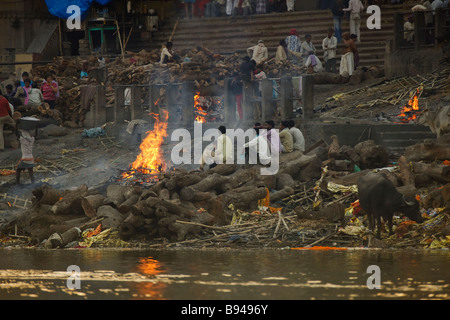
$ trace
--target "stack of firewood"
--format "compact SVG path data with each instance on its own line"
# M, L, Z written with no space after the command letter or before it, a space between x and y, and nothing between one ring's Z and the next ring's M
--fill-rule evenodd
M101 83L94 77L88 80L80 79L80 73L87 65L88 72L98 68L97 56L92 55L86 60L75 58L57 57L50 63L46 65L37 65L31 71L33 79L40 86L46 74L55 70L60 89L60 96L57 100L57 109L62 112L65 121L74 122L82 126L86 110L81 108L80 95L81 87L90 84L102 84L110 85L179 83L185 81L194 81L198 89L214 86L224 89L224 79L231 77L234 73L239 71L239 67L242 62L242 56L236 54L228 56L223 56L212 52L206 48L198 47L190 50L184 50L178 53L181 59L180 63L173 63L163 66L159 64L161 50L157 49L148 52L144 50L136 53L128 52L126 58L106 58L107 77L105 83ZM301 74L304 70L303 66L288 64L276 64L272 58L264 67L268 77L294 76Z
M41 241L56 232L63 233L75 226L101 220L102 229L114 228L123 240L145 240L166 239L173 242L196 238L205 226L218 226L229 225L236 212L253 212L260 209L262 199L268 208L295 207L298 217L315 219L319 217L334 221L343 220L344 208L354 201L357 194L354 189L359 178L376 169L384 173L394 184L401 193L411 196L421 195L421 208L450 207L450 168L445 161L449 157L448 137L444 136L437 141L432 140L407 148L404 155L398 158L396 167L389 165L384 148L369 141L362 142L354 147L340 145L335 136L329 146L324 142L314 145L306 155L298 151L280 155L279 171L273 175L261 175L260 165L219 165L206 171L191 171L176 169L160 173L152 185L138 184L126 185L121 177L114 183L104 186L105 194L84 186L74 190L59 190L45 185L32 191L35 197L33 207L25 214L24 231L36 240ZM335 192L341 192L343 196L336 198ZM308 205L302 204L304 199L312 202ZM303 189L307 184L310 191ZM355 170L357 165L361 170Z

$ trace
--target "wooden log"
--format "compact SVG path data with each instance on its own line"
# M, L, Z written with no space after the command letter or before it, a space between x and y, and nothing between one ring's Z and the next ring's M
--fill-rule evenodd
M121 223L129 223L135 227L136 228L138 228L144 225L144 217L141 215L135 215L131 213L124 219L125 220Z
M293 188L289 186L285 186L284 188L278 191L276 191L272 193L270 193L270 201L273 203L285 198L289 196L294 194L295 192Z
M410 161L427 161L446 160L450 159L450 145L436 142L436 141L430 139L426 139L423 143L419 143L415 145L406 147L405 149L404 156Z
M131 239L132 237L136 235L136 228L129 222L122 222L119 228L119 236L122 240L127 241Z
M329 170L338 171L344 171L349 172L353 171L354 165L351 161L347 160L337 160L333 158L330 159L323 162L322 163L322 167L323 167L327 166Z
M260 187L256 188L252 187L249 187L248 190L243 189L237 190L232 190L222 195L226 200L227 204L234 204L235 208L244 209L254 208L257 206L258 200L262 199L266 196L266 192L267 192L265 187Z
M294 179L289 174L285 173L281 173L276 175L276 190L281 190L286 187L293 187L295 183Z
M82 198L81 201L81 205L83 209L86 216L90 218L95 218L96 216L96 211L94 208L86 198Z
M428 164L420 162L412 162L412 169L415 174L424 174L436 181L444 183L450 182L450 167L446 165L441 164L433 163Z
M405 156L401 156L398 160L397 162L399 167L399 177L403 184L404 185L414 185L415 183L414 176L408 163Z
M156 206L155 212L155 216L159 219L166 217L168 214L168 209L166 207L162 206L158 206L157 208Z
M87 195L88 189L87 185L84 185L73 191L66 191L62 199L58 201L52 206L51 211L55 214L84 214L84 210L81 204L82 198Z
M165 200L170 200L170 191L168 189L164 188L159 191L159 198Z
M385 147L380 145L376 145L373 140L369 140L358 143L354 148L361 158L361 166L360 164L361 169L379 168L384 167L388 164L388 153Z
M361 171L348 174L344 176L338 177L325 177L324 180L326 182L332 182L346 186L356 185L359 178L367 174L371 171L370 169L366 169Z
M188 235L194 235L203 229L201 227L194 224L186 224L180 223L176 221L168 226L169 229L177 234L177 240L180 241L184 240ZM213 223L214 217L206 211L202 211L195 215L190 221L197 224L209 225Z
M183 205L183 203L179 200L164 200L162 199L159 205L166 208L168 212L174 214L178 215L182 217L190 217L195 216L197 212L191 208L187 206Z
M293 177L294 179L298 179L302 170L302 168L306 167L309 163L317 160L318 158L314 155L311 156L303 155L297 159L284 164L282 163L280 164L279 173L286 173Z
M64 191L58 190L46 185L43 185L33 190L32 193L36 198L36 199L39 204L48 205L53 205L63 197L64 193Z
M81 229L77 227L73 227L61 234L55 234L48 239L45 244L46 249L47 248L62 248L79 237L81 233Z
M140 195L138 194L133 194L118 207L118 211L122 213L126 213L130 211L131 210L131 206L135 204L138 200Z
M146 206L155 208L159 206L159 204L161 201L162 200L157 197L150 197L145 200L145 202Z
M229 175L235 172L237 168L237 165L231 164L220 164L209 170L210 173L216 173L220 175Z
M443 193L443 188L436 188L438 189L431 190L425 197L421 202L422 206L426 209L430 209L429 208L433 209L442 207L445 203L444 196L446 196L447 195Z
M198 192L203 192L215 190L224 184L229 182L229 178L220 175L216 173L214 173L201 181L193 185L182 188L180 192L180 197L181 199L189 201L195 198L195 194Z

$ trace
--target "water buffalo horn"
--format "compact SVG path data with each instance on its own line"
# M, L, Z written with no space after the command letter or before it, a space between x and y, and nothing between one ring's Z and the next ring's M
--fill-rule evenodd
M413 206L415 204L414 201L408 201L405 197L405 195L403 195L403 199L405 203L409 206Z

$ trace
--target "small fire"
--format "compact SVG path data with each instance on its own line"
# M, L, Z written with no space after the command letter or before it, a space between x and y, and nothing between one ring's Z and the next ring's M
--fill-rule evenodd
M168 113L166 110L161 110L161 118L159 114L150 113L155 119L155 123L152 131L148 131L146 137L143 141L140 146L141 151L134 162L130 165L130 169L144 174L149 174L161 172L166 170L166 166L161 148L165 137L167 137ZM121 178L132 178L132 173L124 172Z
M415 94L411 97L407 103L402 109L398 117L401 117L403 122L408 122L412 120L416 120L417 118L417 111L419 111L419 100L420 90L418 89L417 88Z
M200 103L200 96L198 91L195 96L194 94L194 103L195 121L199 123L203 123L206 122L206 117L208 114L208 112L203 109Z

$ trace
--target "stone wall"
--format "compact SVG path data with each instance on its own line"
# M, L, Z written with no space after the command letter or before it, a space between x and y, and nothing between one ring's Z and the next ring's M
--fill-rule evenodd
M385 64L385 74L387 78L391 78L399 76L414 76L418 74L424 74L433 72L438 68L439 62L442 59L443 55L442 49L438 48L433 48L418 50L412 49L390 50L391 42L387 41L386 45Z

